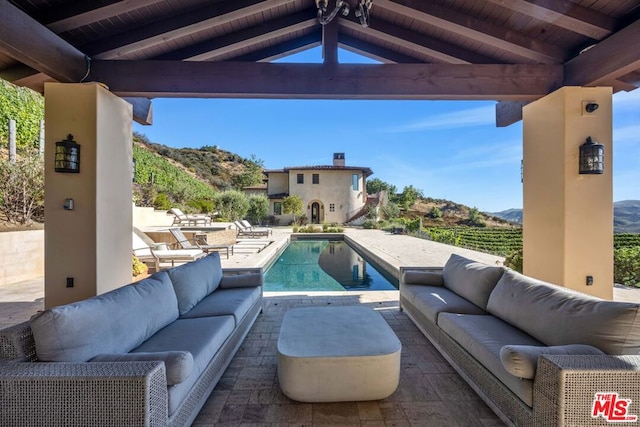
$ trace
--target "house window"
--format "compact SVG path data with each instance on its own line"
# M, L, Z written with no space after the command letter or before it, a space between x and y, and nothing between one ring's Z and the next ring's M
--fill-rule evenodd
M312 183L315 184L319 184L319 174L312 174Z
M335 212L335 204L331 203L329 205L329 211L331 212Z
M274 215L282 215L282 202L274 202L273 207L273 211Z
M297 184L303 184L304 182L304 174L297 174Z
M358 191L359 189L359 175L357 174L353 174L352 177L352 186L354 191Z

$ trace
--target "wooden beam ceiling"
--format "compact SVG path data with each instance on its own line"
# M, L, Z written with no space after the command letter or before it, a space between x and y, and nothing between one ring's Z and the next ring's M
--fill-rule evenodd
M391 64L396 63L403 63L407 64L416 63L423 63L423 61L417 58L401 54L395 51L383 48L378 45L375 45L347 35L341 34L339 37L339 46L344 49L350 51L368 58L376 60L382 63L387 63Z
M313 29L310 33L298 38L267 47L250 53L230 58L229 61L258 62L271 62L299 52L313 48L321 45L321 39L322 37L320 29Z

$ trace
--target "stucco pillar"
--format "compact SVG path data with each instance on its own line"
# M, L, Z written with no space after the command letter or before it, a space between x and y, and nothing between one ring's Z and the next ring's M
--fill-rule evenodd
M132 172L132 108L129 104L96 83L80 84L45 83L45 308L76 301L103 293L131 282ZM80 173L62 173L54 171L55 143L66 138L69 133L80 146ZM64 209L65 199L73 199L73 210Z
M564 87L524 107L523 112L523 205L524 274L606 299L613 299L613 217L612 168L612 91L609 87L586 88L579 87ZM589 136L604 146L605 165L603 175L582 175L578 173L579 148ZM585 112L585 105L590 102L596 102L600 107L593 113ZM587 285L587 276L593 277L593 285Z

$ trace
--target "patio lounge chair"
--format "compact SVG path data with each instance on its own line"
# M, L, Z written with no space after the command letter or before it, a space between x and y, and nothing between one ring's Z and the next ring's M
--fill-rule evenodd
M234 225L236 226L237 230L237 237L249 237L254 238L260 236L268 237L271 232L271 229L254 229L251 227L247 227L238 221L234 221Z
M248 228L253 231L260 232L268 232L267 236L272 233L272 229L269 227L260 227L254 226L246 220L241 220L240 223L247 228Z
M167 245L163 243L155 243L145 234L138 229L134 227L132 234L132 245L133 255L143 262L149 265L156 271L159 271L161 267L160 264L170 262L172 267L175 265L175 262L189 262L205 257L206 253L199 249L182 249L178 250L168 249Z
M189 215L185 214L178 208L171 208L168 212L174 215L174 220L172 225L188 225L186 226L210 225L211 221L211 217L204 215Z
M206 244L200 243L195 239L188 239L184 234L179 228L170 228L169 230L172 235L176 240L179 246L183 249L198 249L206 253L213 251L221 251L226 250L226 256L228 260L229 254L230 250L233 256L233 244Z

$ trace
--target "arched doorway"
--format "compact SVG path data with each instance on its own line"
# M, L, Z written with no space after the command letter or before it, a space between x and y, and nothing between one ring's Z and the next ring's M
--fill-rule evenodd
M311 223L318 224L321 222L320 204L317 202L313 202L311 206Z

